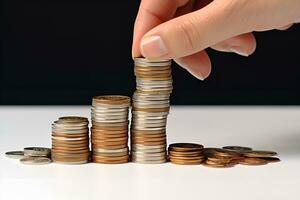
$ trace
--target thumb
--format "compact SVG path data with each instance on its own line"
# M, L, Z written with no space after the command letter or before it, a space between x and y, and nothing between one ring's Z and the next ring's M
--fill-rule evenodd
M249 32L249 22L242 17L240 13L242 12L238 1L232 0L234 1L215 1L200 10L178 17L159 25L145 34L140 43L140 50L144 57L160 59L167 59L178 58L193 54L224 40L243 33Z

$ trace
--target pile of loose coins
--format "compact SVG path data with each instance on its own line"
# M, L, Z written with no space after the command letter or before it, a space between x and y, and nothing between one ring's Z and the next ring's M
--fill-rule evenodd
M222 148L203 148L203 145L191 143L174 143L169 146L169 161L175 164L188 165L194 165L201 164L208 167L219 168L225 168L232 167L238 164L243 165L253 165L251 166L264 165L270 163L278 162L281 160L276 157L277 153L272 151L253 150L249 147L235 146L226 146Z
M132 109L131 140L131 161L138 163L148 163L153 164L166 162L166 129L167 117L169 113L170 103L170 95L172 91L171 60L148 60L144 58L134 58L135 65L134 70L136 78L136 90L133 96Z
M92 105L92 125L91 132L92 154L92 158L94 162L99 163L112 164L116 164L125 163L129 161L128 134L128 116L130 104L130 98L126 96L111 95L109 96L97 96L93 98Z
M14 151L6 152L5 155L9 158L19 159L22 164L38 165L47 164L51 162L50 155L51 157L51 149L42 147L27 147L22 151Z
M62 117L60 118L52 124L52 146L51 157L53 162L65 164L81 164L89 162L89 138L88 119L83 117L70 116L68 117Z

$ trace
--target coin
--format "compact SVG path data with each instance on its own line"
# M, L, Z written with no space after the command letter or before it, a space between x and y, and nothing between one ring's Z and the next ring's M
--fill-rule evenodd
M273 163L282 161L278 158L276 157L261 157L263 158L259 158L262 159L268 162L269 163Z
M30 156L34 157L35 156L39 157L44 156L46 157L50 155L51 151L51 149L50 148L40 147L25 147L24 150L24 156Z
M194 151L201 150L203 149L203 145L192 143L174 143L169 145L169 149L175 151Z
M248 151L250 151L253 149L249 147L237 146L225 146L223 147L222 148L222 149L231 150L232 151L236 151L240 153Z
M22 164L35 165L42 165L51 163L51 159L43 157L23 157L25 158L21 158L20 161Z
M268 161L264 160L265 159L255 158L244 158L238 161L238 163L242 165L263 165L268 164Z
M11 152L7 152L5 153L6 157L10 158L19 159L23 158L24 156L24 151L9 151Z
M277 153L273 151L268 151L257 150L253 151L248 151L243 153L244 156L247 157L261 158L262 157L269 157L277 155Z

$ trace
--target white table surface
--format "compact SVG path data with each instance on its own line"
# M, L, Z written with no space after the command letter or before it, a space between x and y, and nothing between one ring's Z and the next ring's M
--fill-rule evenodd
M50 123L62 115L80 115L89 117L91 108L82 106L56 107L15 107L1 106L0 111L0 200L22 199L77 200L90 199L105 200L109 199L118 200L122 199L139 200L147 199L151 200L158 199L180 200L185 199L241 199L246 200L269 199L280 200L287 199L300 200L300 107L183 107L172 107L168 122L168 142L197 142L207 146L241 145L250 146L256 149L273 150L278 151L283 162L258 167L238 166L227 169L214 169L201 166L180 166L169 163L157 165L146 165L133 163L118 165L89 164L72 166L55 164L40 166L29 166L20 164L18 160L6 158L3 153L12 150L20 150L27 146L43 146L50 147Z

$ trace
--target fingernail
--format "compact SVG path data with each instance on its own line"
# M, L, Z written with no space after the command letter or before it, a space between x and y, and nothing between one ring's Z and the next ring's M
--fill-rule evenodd
M144 57L149 58L158 58L163 56L167 54L168 52L168 51L163 41L160 36L151 36L144 38L141 42L141 52Z
M198 68L197 66L194 70L194 67L191 67L182 62L178 60L176 60L177 64L178 64L183 68L185 69L191 74L198 79L202 81L206 78L205 77L202 73L202 72L198 70Z
M131 56L132 54L132 56L133 61L135 57L134 53L134 50L132 48Z
M192 69L188 69L186 70L190 72L188 73L190 73L195 77L200 80L203 81L205 80L205 78L201 72L199 71L193 71Z
M244 50L239 47L235 46L231 47L230 46L230 51L243 56L248 57L249 55L249 53L248 53Z

